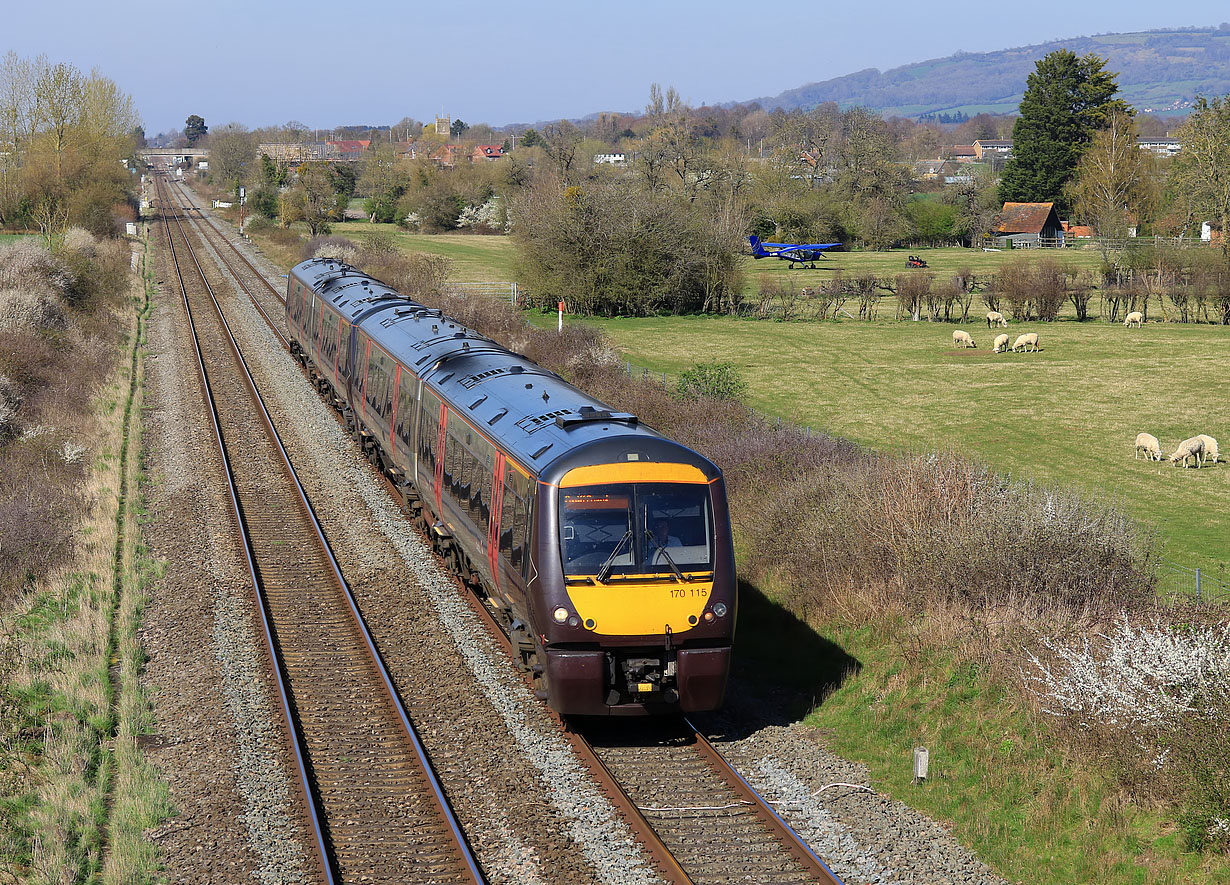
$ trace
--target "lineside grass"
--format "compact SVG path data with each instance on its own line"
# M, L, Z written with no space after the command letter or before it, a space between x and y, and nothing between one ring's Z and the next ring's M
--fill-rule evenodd
M1015 476L1051 485L1070 485L1121 502L1130 513L1159 529L1167 558L1221 575L1230 565L1230 468L1224 463L1203 471L1134 459L1134 438L1140 430L1155 434L1169 453L1181 439L1203 432L1230 441L1230 416L1225 407L1229 384L1221 377L1230 331L1218 325L1150 324L1139 330L1100 322L1012 325L1010 335L1038 331L1042 349L1040 353L992 354L993 330L967 324L979 348L953 350L951 324L876 322L784 323L701 317L660 317L640 319L586 320L606 330L629 361L674 376L697 363L717 359L741 366L751 389L750 404L768 414L844 436L881 451L956 450Z
M115 313L115 321L127 330L128 356L100 389L84 440L92 458L82 495L87 502L80 515L76 554L66 566L44 580L3 620L14 629L2 636L0 660L6 671L6 727L17 726L0 747L0 784L7 774L18 773L17 790L0 800L4 823L0 830L0 866L21 881L154 882L158 873L154 848L141 834L167 814L168 789L139 758L135 736L149 727L149 706L136 681L143 661L138 636L143 574L148 565L137 545L136 531L142 325L147 308L142 285L134 285L133 310Z

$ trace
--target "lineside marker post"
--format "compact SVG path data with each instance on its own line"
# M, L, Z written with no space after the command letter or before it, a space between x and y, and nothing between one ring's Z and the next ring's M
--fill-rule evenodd
M913 782L917 784L925 782L928 773L929 753L926 747L914 747L913 754Z
M564 305L564 301L558 301L558 333L562 334L563 313Z

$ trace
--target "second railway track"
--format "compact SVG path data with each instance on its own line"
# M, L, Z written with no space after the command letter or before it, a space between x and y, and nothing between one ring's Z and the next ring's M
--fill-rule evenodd
M262 590L262 603L286 678L285 695L302 732L298 742L311 778L305 792L318 802L325 859L321 877L332 882L484 882L383 668L306 501L247 372L164 184L160 196L164 231L179 277L185 304L199 340L198 354L216 409L217 434L229 462L237 519L250 528L246 544L253 578Z

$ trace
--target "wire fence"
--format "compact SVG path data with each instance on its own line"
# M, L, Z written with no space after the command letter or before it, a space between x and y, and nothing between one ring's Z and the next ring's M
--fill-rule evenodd
M519 294L518 283L514 281L474 281L470 282L449 282L449 286L460 294L471 296L501 298L507 298L515 307L519 302Z
M1230 578L1226 574L1225 564L1218 564L1215 569L1185 566L1163 558L1158 569L1158 597L1171 603L1194 600L1197 605L1219 605L1230 601Z

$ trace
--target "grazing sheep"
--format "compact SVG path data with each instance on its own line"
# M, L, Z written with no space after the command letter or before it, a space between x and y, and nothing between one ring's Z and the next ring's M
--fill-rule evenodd
M960 346L967 348L976 348L976 344L968 332L961 330L955 330L953 333L953 347Z
M994 353L998 353L1005 352L1008 348L1009 335L1005 334L999 334L994 340Z
M1136 452L1136 457L1138 460L1143 450L1147 460L1160 461L1164 456L1157 438L1149 433L1142 432L1137 435L1135 444Z
M1038 351L1038 344L1039 338L1038 334L1033 332L1020 335L1013 344L1011 348L1013 352L1017 352L1018 348L1022 348L1025 352L1029 352L1031 345L1034 351Z
M1204 445L1204 458L1206 464L1210 461L1215 464L1219 462L1219 449L1217 440L1209 435L1204 434L1200 434L1195 438L1202 441Z
M1143 314L1139 311L1132 311L1125 316L1124 327L1129 327L1134 324L1139 328L1143 323Z
M1008 327L1008 322L1000 312L996 311L989 311L986 316L988 328L997 325L1004 327Z
M1187 468L1187 458L1192 458L1197 468L1201 466L1205 450L1204 442L1198 437L1192 437L1181 442L1176 450L1169 458L1170 462L1177 465L1181 461L1184 468Z

